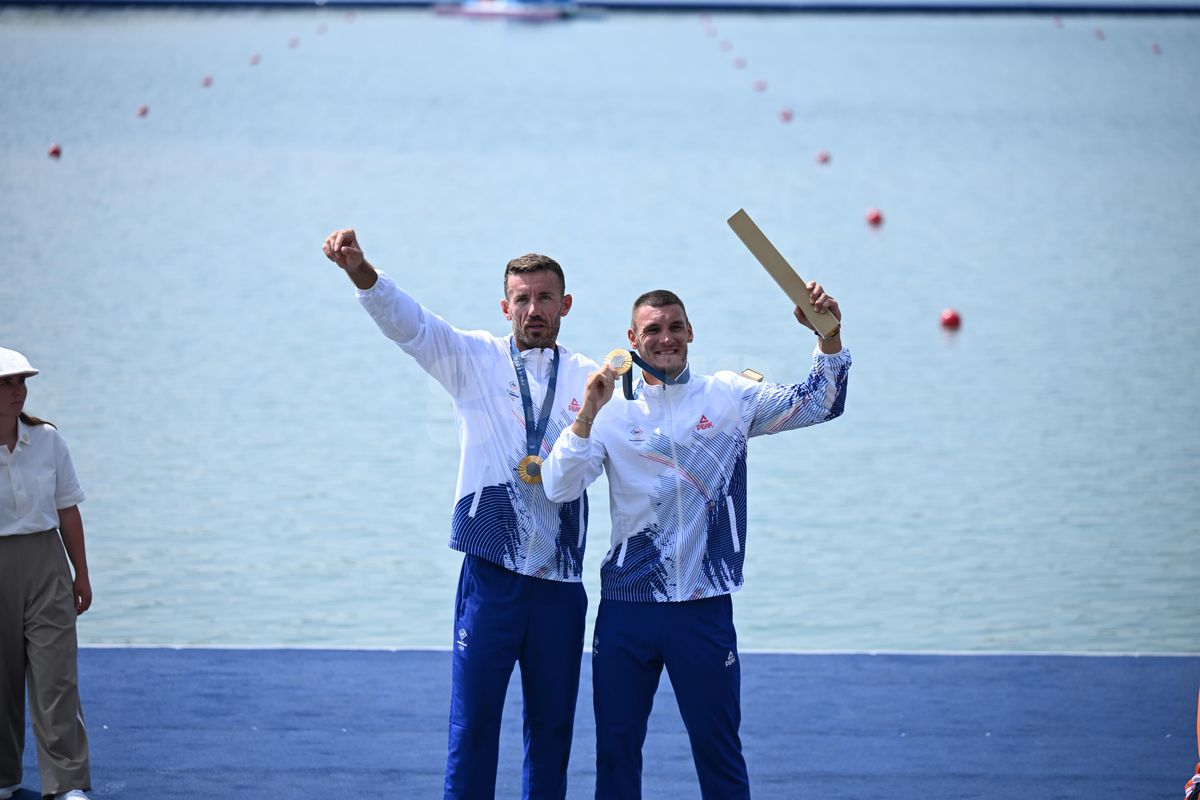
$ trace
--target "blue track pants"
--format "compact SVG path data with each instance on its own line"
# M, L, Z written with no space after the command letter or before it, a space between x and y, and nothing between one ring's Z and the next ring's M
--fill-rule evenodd
M501 716L514 663L519 661L524 699L524 760L522 797L532 800L562 800L566 793L568 764L579 682L587 601L583 584L526 577L469 554L464 558L457 591L454 637L448 759L445 780L445 797L457 800L493 800L495 791Z
M593 682L597 745L597 800L637 800L641 798L642 750L654 696L665 664L688 733L703 800L741 800L750 797L748 777L738 732L740 724L740 669L730 595L693 601L650 603L602 600L599 607L593 647Z

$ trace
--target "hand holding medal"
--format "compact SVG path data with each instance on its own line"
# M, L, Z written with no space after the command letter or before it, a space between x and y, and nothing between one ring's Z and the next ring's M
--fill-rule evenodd
M605 359L603 367L589 375L584 392L584 401L571 428L575 435L584 438L589 438L592 425L599 410L612 398L617 376L622 373L614 365L613 358L620 358L622 353L628 361L628 352L620 350L615 350ZM629 367L627 365L623 371L628 372Z
M672 385L678 382L650 364L635 351L618 348L609 352L604 361L604 369L610 371L612 375L622 377L623 394L627 400L634 400L632 368L635 364L663 384Z

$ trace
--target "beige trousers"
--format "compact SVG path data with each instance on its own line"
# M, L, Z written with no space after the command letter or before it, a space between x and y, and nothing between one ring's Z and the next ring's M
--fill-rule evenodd
M71 569L57 529L33 534L0 536L0 788L21 783L25 728L25 688L27 684L31 723L36 741L42 794L51 794L90 788L89 750L78 690L76 620Z

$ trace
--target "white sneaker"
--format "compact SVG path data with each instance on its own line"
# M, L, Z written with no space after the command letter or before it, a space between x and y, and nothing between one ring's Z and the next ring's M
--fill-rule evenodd
M54 800L89 800L89 799L83 790L75 789L67 792L54 795Z
M21 788L20 784L5 788L0 788L0 800L9 800L17 790Z

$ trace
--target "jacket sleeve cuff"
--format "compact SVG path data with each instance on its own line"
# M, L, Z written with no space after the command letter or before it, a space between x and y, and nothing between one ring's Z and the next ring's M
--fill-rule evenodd
M563 456L572 459L585 459L591 454L592 437L579 437L569 425L561 435L558 446Z
M814 347L813 354L814 359L820 360L824 360L835 363L850 362L850 351L844 346L837 353L827 354L821 351L819 343Z

